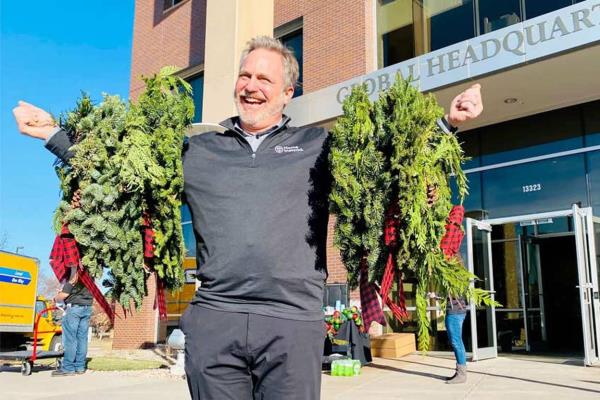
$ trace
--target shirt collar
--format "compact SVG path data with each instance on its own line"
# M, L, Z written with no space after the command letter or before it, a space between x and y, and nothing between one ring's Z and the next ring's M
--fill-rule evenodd
M240 124L239 118L237 118L234 122L234 124L233 129L237 132L241 134L246 137L254 137L257 139L266 136L275 131L279 129L284 124L284 120L283 116L279 122L279 123L264 131L260 132L256 134L251 134L244 130L243 129Z
M229 118L221 122L220 121L220 125L227 129L235 131L244 136L249 135L241 129L239 121L239 117L235 117ZM259 133L260 137L268 133L272 133L280 129L288 124L291 118L284 114L280 122L276 125L266 131Z

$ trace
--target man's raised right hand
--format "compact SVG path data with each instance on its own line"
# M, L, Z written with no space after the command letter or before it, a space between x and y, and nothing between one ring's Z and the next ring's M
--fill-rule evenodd
M36 138L46 140L48 137L58 126L56 122L49 113L42 109L23 101L19 101L18 106L13 109L13 113L19 130L22 134Z

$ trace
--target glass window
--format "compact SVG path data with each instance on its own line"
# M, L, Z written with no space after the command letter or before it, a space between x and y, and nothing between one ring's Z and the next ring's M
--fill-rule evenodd
M475 36L475 31L474 4L472 0L425 0L421 1L413 1L414 14L416 37L415 45L417 54L423 54L457 43Z
M203 92L203 87L204 79L203 74L189 79L188 81L192 87L192 94L195 110L194 114L193 123L198 123L202 121Z
M571 207L573 203L579 203L583 206L587 206L586 173L585 175L584 155L578 154L571 156L563 157L490 170L482 172L483 193L483 204L490 218L502 217L567 209Z
M412 1L400 0L390 0L384 1L378 1L377 15L378 45L378 63L380 67L385 67L415 57L414 38L413 9Z
M185 252L186 257L196 257L196 241L195 237L191 223L186 223L182 225L184 242L185 246L186 254Z
M383 65L384 67L398 63L412 58L415 56L414 43L414 39L413 24L404 26L393 31L383 34L381 39L383 48Z
M478 0L479 14L480 34L485 34L523 21L520 4L520 0L504 0L500 1L496 0Z
M178 4L186 0L164 0L164 6L163 10L166 10L173 7Z
M488 165L522 159L557 152L579 148L583 146L583 139L580 112L576 107L564 108L487 127L474 130L481 135L481 165Z
M469 193L465 198L463 204L466 212L470 213L470 216L474 218L479 218L475 215L481 215L476 213L483 209L482 203L481 186L481 172L471 173L467 174L469 189ZM453 195L452 200L452 204L459 204L456 187L454 179L451 179L451 187Z
M385 67L427 53L470 38L475 36L474 0L425 0L419 1L397 0L380 0L378 4L377 17L379 67Z
M299 29L280 38L281 42L287 47L291 49L294 53L299 65L299 76L297 84L295 88L294 95L293 97L297 97L303 94L303 30Z
M559 9L581 1L582 0L421 0L417 1L401 0L377 0L377 11L378 64L380 69L441 48L521 22L526 17L530 19Z
M593 208L594 215L600 215L600 151L595 151L586 154L588 175L589 189L591 200L591 204Z
M582 106L583 118L584 119L583 126L586 135L585 138L585 146L600 145L600 101L596 101L594 102L587 103Z
M565 7L569 6L573 4L573 0L525 0L525 15L527 19L531 19L536 17L559 9Z
M512 241L508 241L492 243L492 251L494 270L494 289L496 292L496 300L503 305L498 309L513 309L523 307L521 300L522 283L520 277L520 267L519 250L520 242L516 240Z
M457 134L457 138L463 150L465 155L468 159L463 165L463 169L477 168L477 167L481 166L480 159L480 134L475 131L468 131L464 133L458 132Z
M342 304L344 304L347 308L349 305L348 288L348 284L326 284L324 294L323 305L324 307L328 306L335 307L338 300Z

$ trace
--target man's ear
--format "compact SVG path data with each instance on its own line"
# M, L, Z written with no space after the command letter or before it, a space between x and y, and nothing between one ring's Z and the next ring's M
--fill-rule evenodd
M294 92L294 88L291 86L284 90L284 105L286 105L290 102L293 97Z

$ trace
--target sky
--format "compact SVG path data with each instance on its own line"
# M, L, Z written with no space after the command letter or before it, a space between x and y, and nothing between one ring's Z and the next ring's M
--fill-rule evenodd
M73 108L82 91L86 92L95 100L100 100L102 93L115 94L128 99L129 88L134 7L134 0L55 0L9 1L0 0L0 230L0 244L4 244L4 250L14 252L19 248L19 253L38 258L44 275L50 274L48 259L55 236L52 227L52 216L60 197L58 180L52 167L55 157L43 147L43 141L20 135L11 112L19 100L23 100L45 109L55 115Z

